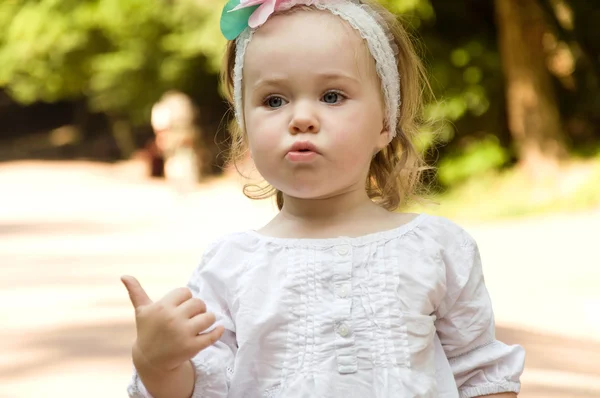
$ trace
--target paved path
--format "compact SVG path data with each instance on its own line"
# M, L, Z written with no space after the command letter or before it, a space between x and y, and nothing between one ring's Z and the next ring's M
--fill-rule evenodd
M244 198L235 179L207 183L186 198L179 197L164 183L145 180L139 165L132 163L113 165L86 163L51 163L24 162L0 164L0 361L0 398L58 397L122 397L131 371L129 352L134 335L132 312L126 293L118 280L121 274L135 274L155 298L185 283L208 241L224 232L260 226L275 212L269 202L252 202ZM531 219L483 225L463 225L475 236L481 248L488 286L495 304L499 337L507 342L524 344L528 353L522 398L600 398L600 253L599 248L600 212Z

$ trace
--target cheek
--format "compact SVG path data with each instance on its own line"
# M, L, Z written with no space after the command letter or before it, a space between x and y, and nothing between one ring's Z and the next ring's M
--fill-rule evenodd
M247 123L247 127L249 148L253 157L259 157L277 148L280 138L280 130L276 124L267 120L263 120L264 118L258 116L248 118Z
M335 149L335 168L337 172L349 178L355 178L363 173L365 168L368 168L372 159L372 151L371 149L373 144L372 139L366 139L365 135L356 130L348 130L342 133L336 134L331 147Z
M334 134L332 134L332 146L339 149L340 154L344 156L357 156L361 159L364 157L370 157L372 150L377 144L382 122L377 122L376 118L370 119L366 113L363 117L350 116L337 123Z

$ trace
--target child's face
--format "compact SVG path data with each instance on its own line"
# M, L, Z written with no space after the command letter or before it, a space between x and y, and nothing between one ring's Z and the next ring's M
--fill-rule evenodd
M289 196L305 199L325 198L364 188L372 156L388 144L388 133L384 127L384 108L380 83L375 68L375 63L359 34L342 20L328 12L314 11L299 11L273 17L256 32L247 49L243 72L244 119L251 153L259 172L273 186ZM290 149L298 142L311 142L316 148L316 153L298 153Z

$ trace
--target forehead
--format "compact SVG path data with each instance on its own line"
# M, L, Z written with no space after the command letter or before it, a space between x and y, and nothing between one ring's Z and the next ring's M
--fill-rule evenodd
M359 76L372 66L374 62L365 43L356 30L343 20L327 11L301 9L274 16L255 32L252 40L249 44L246 52L244 66L244 77L250 78L280 70L284 70L293 73L297 71L308 71L326 68L339 69Z

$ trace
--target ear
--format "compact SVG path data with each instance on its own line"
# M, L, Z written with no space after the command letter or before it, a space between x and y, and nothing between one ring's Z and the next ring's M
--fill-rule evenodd
M382 150L383 149L389 144L390 140L390 135L389 128L385 125L384 125L382 130L377 138L375 145L375 154Z

